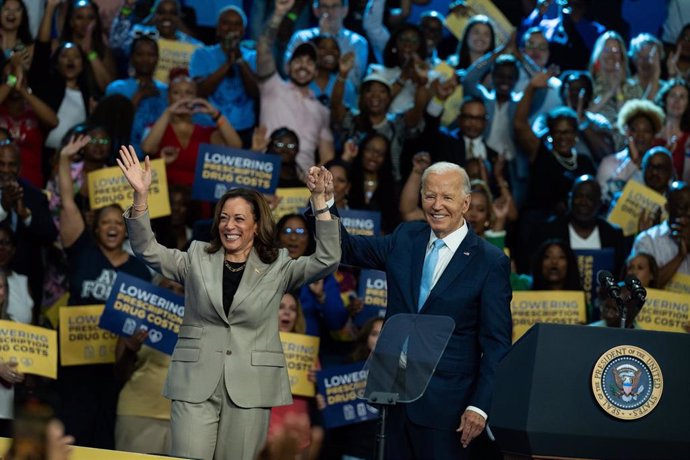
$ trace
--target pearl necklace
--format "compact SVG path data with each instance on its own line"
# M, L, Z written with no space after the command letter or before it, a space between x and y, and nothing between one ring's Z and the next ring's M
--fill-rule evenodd
M559 163L564 168L571 171L575 170L577 167L577 156L576 152L572 151L572 155L569 159L562 156L558 153L554 151L553 154L555 158Z

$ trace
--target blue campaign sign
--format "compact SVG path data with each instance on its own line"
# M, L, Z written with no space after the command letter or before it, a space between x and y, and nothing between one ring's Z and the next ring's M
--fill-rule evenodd
M598 284L597 286L597 274L600 270L604 270L612 272L614 268L614 252L613 248L605 248L603 249L580 249L574 250L578 263L582 285L585 292L586 302L590 306L597 295Z
M360 273L358 288L358 294L364 303L364 307L353 319L356 325L360 327L369 319L373 317L385 317L387 302L387 285L385 272L371 269L363 269Z
M350 235L379 236L381 233L381 213L377 211L353 210L340 210L339 208L338 212L341 218L341 222Z
M378 411L367 404L365 400L359 398L363 393L366 386L367 371L363 371L364 361L347 365L330 367L317 372L317 392L323 396L326 404L322 412L325 428L333 428L378 419Z
M142 328L146 329L148 333L145 344L164 353L172 354L176 343L179 330L184 314L184 298L175 294L168 290L123 273L118 273L99 323L99 327L122 336L130 336Z
M278 184L281 162L280 156L272 154L262 154L251 151L209 144L201 144L199 148L192 192L192 198L207 201L218 201L224 193L233 188L249 188L265 194L273 194Z

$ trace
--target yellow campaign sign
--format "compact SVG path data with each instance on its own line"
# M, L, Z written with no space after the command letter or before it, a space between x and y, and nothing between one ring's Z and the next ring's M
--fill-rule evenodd
M313 382L309 381L308 376L310 370L315 367L318 355L319 345L319 338L302 334L280 332L280 337L283 347L283 351L286 359L292 395L308 396L310 397L315 395L315 386Z
M486 15L492 20L496 36L496 44L498 45L507 42L514 28L510 22L500 10L489 0L468 0L465 2L467 14L449 13L446 17L445 26L457 39L462 40L465 28L471 16L478 15Z
M684 325L690 324L690 295L655 289L647 289L647 296L645 304L636 319L637 322L642 329L669 332L685 332Z
M18 372L38 375L54 379L57 379L57 331L11 321L0 320L0 362L18 362Z
M666 285L665 290L678 293L690 294L690 275L676 273Z
M295 213L299 214L302 209L308 206L308 202L311 194L307 188L296 187L298 188L277 188L275 194L280 198L280 202L273 211L273 215L276 221L285 215Z
M119 167L111 167L90 172L87 177L89 192L89 198L91 209L98 209L111 204L119 204L123 209L127 209L132 204L133 196L133 190ZM170 215L171 211L168 192L167 180L164 159L151 160L152 176L152 182L149 192L148 202L150 218L155 218Z
M171 69L180 67L184 68L188 68L193 52L197 49L196 45L173 40L161 39L158 40L159 52L159 58L157 67L153 77L162 82L167 84L169 79L169 73Z
M569 324L584 324L586 320L586 310L585 295L583 291L515 291L511 303L511 309L513 324L513 343L517 340L535 324L540 323Z
M643 209L649 214L655 212L660 208L663 210L666 202L666 198L660 194L640 183L634 180L629 180L626 185L614 208L608 216L608 221L612 223L620 226L625 236L635 235L638 231L639 219Z
M98 328L99 321L104 309L104 305L92 305L90 306L76 306L62 307L59 312L60 324L59 336L60 344L60 361L63 366L109 363L115 362L115 348L118 336L109 331Z

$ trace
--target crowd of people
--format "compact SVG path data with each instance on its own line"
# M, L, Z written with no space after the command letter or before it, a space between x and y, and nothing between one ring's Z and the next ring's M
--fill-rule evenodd
M199 247L192 240L210 241L215 251L236 254L227 239L255 237L265 249L261 259L225 257L229 278L216 279L220 287L233 286L231 296L209 306L230 313L234 295L246 294L237 276L247 263L292 267L325 257L318 230L300 214L277 216L275 228L268 224L280 198L240 193L226 196L219 205L191 199L200 144L213 144L280 156L279 188L311 188L313 209L321 211L325 183L331 184L335 208L380 212L382 235L394 235L399 223L429 219L420 187L433 164L448 162L465 168L472 199L463 215L471 233L498 248L511 259L511 290L584 291L575 251L612 248L615 278L636 275L645 287L664 289L676 275L690 275L690 8L682 1L621 1L601 12L588 0L514 2L482 0L293 0L222 2L214 26L195 23L206 2L154 0L0 0L0 188L0 319L55 328L46 313L56 306L105 304L118 271L167 287L194 302L203 285L183 281ZM170 402L161 395L172 358L143 345L143 334L118 339L115 365L62 366L54 383L17 372L15 363L0 363L0 436L11 434L14 402L36 397L49 402L77 445L143 452L187 452L178 443L192 428L202 408ZM343 264L331 273L316 270L289 276L253 300L276 308L270 327L321 337L319 367L366 360L382 320L354 321L365 305L358 295L359 269ZM173 399L215 401L225 411L253 407L249 426L280 425L264 408L289 401L280 374L271 375L271 357L264 355L265 369L239 369L250 382L220 379L196 380L173 354L165 395ZM374 426L365 423L355 429L323 430L316 398L297 399L290 407L310 417L310 439L299 443L305 454L347 459L372 458ZM91 209L87 174L119 163L137 193L128 215L117 205ZM146 192L128 166L148 163L144 158L165 160L172 215L141 224L139 217L147 207ZM631 181L665 198L666 205L643 211L631 235L606 219ZM171 69L165 83L155 78L161 39L196 46L187 66ZM255 220L265 219L262 231L244 228L236 235L217 234L221 219L244 212L224 208L238 199L249 204ZM587 324L616 326L617 314L612 301L594 296L587 309ZM210 446L238 458L228 440L200 438L183 442ZM180 341L212 340L191 327L181 328ZM211 355L200 360L195 372L218 373ZM176 432L170 433L170 411L178 420ZM634 310L626 326L638 329ZM274 254L277 248L287 248L288 258ZM162 273L155 275L136 254ZM159 244L152 251L150 233ZM227 386L228 402L219 392Z

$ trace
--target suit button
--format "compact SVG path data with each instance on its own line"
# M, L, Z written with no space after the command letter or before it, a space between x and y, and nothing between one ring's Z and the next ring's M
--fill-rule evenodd
M231 350L227 350L226 353L226 355L231 355L232 353L232 351Z

